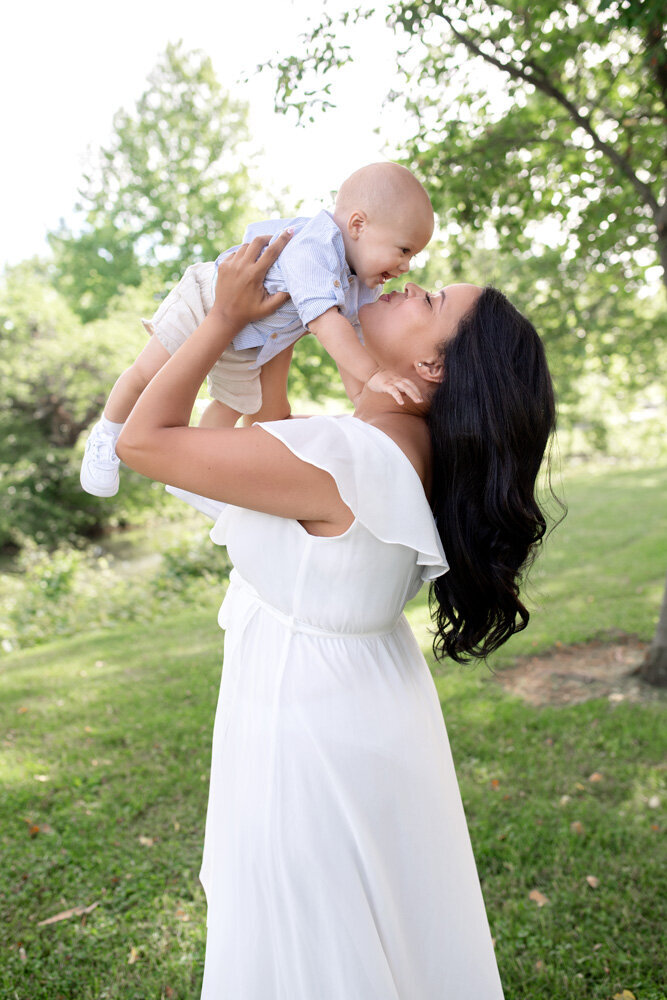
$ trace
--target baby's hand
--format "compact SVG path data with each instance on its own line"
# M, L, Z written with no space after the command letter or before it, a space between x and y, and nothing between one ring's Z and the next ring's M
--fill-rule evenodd
M387 369L379 369L371 375L366 384L371 391L389 393L398 404L405 405L401 394L403 393L408 396L416 403L420 403L424 400L414 382L409 379Z

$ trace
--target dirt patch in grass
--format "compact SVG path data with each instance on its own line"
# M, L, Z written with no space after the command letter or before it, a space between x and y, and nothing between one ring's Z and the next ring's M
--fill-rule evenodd
M659 689L643 682L635 673L648 647L647 643L630 636L622 636L612 640L592 640L587 643L559 646L540 656L517 657L515 666L499 671L496 675L497 682L532 705L558 705L575 704L594 698L607 697L611 702L667 700L667 689Z

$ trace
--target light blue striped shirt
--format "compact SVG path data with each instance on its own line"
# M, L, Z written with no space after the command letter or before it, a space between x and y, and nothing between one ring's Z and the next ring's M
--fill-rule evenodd
M236 350L258 348L258 356L252 368L259 367L294 343L303 333L310 322L334 306L353 324L362 344L361 329L358 320L358 311L363 305L375 301L382 292L381 286L371 290L354 276L346 260L342 234L329 213L324 210L312 218L274 219L249 225L244 235L244 244L259 235L271 235L273 239L289 226L296 231L276 262L269 270L264 283L268 292L287 291L291 300L266 319L249 324L231 341ZM232 247L217 258L216 265L237 248Z

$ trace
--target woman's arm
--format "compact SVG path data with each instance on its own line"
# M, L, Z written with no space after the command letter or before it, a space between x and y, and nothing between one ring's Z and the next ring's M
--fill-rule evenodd
M215 304L203 323L156 375L141 396L126 423L117 445L117 454L127 465L151 478L225 502L312 523L314 533L335 534L346 529L353 519L329 474L297 458L287 447L259 427L229 430L187 426L201 382L220 354L220 346L250 321L269 315L288 298L283 292L270 297L263 286L264 276L290 237L285 233L261 253L269 238L257 238L222 263L219 270Z

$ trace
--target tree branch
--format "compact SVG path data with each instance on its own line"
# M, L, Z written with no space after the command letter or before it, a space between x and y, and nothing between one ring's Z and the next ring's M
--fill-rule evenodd
M569 118L586 131L591 138L595 147L607 157L610 161L630 182L642 200L650 209L655 218L659 214L660 206L650 187L639 179L633 170L627 158L623 156L612 146L600 138L588 116L581 115L576 106L548 79L539 66L531 64L532 73L528 73L523 67L511 62L504 63L496 57L483 51L479 44L456 28L451 17L442 12L441 17L449 26L455 37L471 52L515 79L520 80L531 85L553 99L567 110Z

